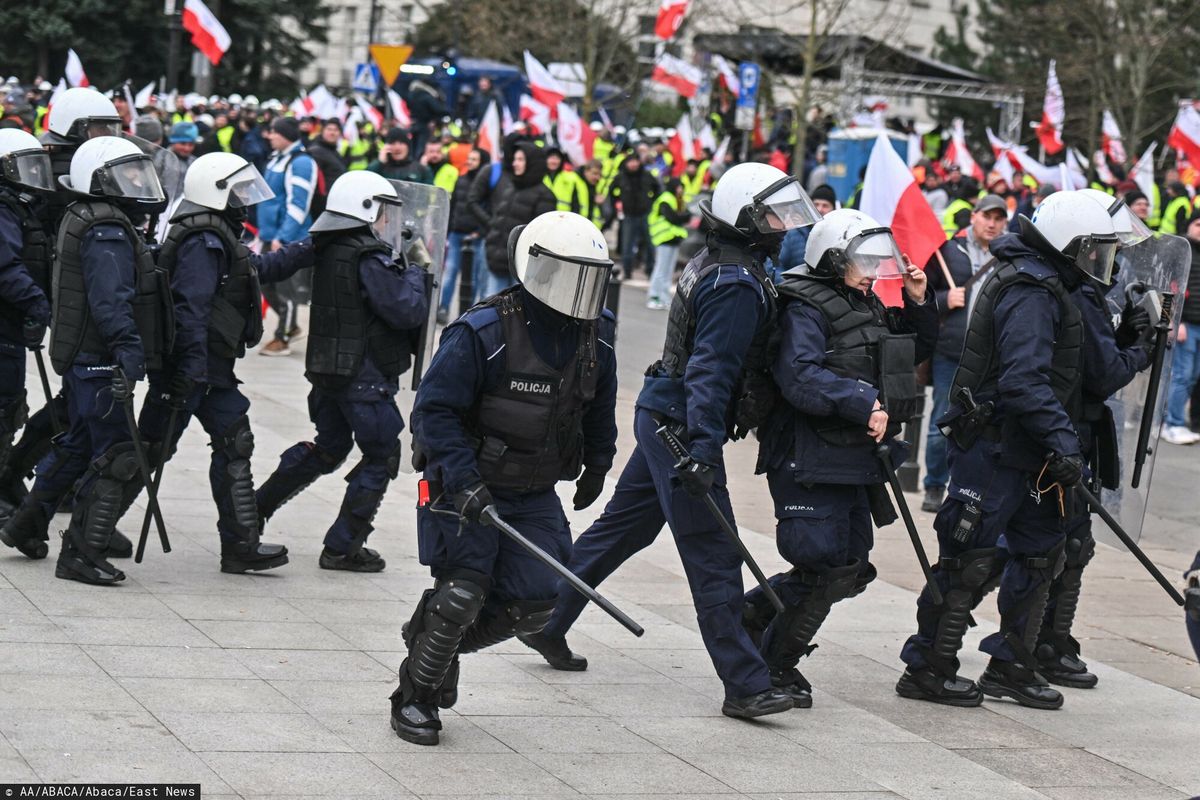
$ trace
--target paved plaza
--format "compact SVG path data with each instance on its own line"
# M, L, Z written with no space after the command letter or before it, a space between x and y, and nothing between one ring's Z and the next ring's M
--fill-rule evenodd
M820 648L800 666L815 686L813 707L746 723L720 716L722 690L703 647L678 557L667 533L601 588L647 630L639 639L590 607L569 638L591 664L585 673L556 672L517 641L464 658L459 703L443 715L442 745L427 749L398 740L388 725L388 700L403 653L400 630L430 578L415 556L416 476L402 475L390 488L370 543L389 561L386 572L370 576L318 570L322 535L334 517L354 458L287 505L271 521L264 539L288 545L292 563L268 574L221 575L205 438L194 425L167 471L161 494L173 551L164 556L152 535L143 564L124 563L125 584L105 590L54 579L54 557L37 563L0 549L0 782L199 782L206 797L616 798L625 797L967 800L1163 800L1200 795L1200 672L1187 641L1182 615L1130 556L1103 545L1085 580L1078 639L1101 684L1093 691L1066 690L1065 709L1049 713L989 699L981 709L954 709L901 699L894 693L901 643L912 630L919 573L904 531L897 524L876 533L880 577L864 595L837 606L818 638ZM287 445L311 437L301 353L288 358L246 357L239 372L253 403L255 477L264 480ZM1155 470L1155 495L1144 541L1155 562L1175 580L1199 546L1200 449L1164 446ZM606 493L591 510L567 513L577 535L599 513L632 446L631 418L642 370L656 355L667 317L644 309L644 289L627 284L618 342L621 371L619 456ZM765 481L752 475L754 442L729 448L730 484L743 536L768 573L783 567L772 539L773 521ZM963 653L963 674L979 675L986 661L975 645L996 626L994 594L986 600ZM930 516L916 514L927 549L936 550ZM143 506L139 503L120 527L135 537ZM30 396L41 397L31 371ZM60 514L53 535L68 523Z

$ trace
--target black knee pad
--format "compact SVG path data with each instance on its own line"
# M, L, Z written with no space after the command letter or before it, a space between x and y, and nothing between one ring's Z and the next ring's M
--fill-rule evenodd
M1065 544L1065 568L1069 569L1075 567L1082 569L1091 561L1095 553L1096 543L1092 533L1088 531L1079 536L1069 537Z
M228 427L217 439L213 444L215 450L222 453L231 460L249 459L254 451L254 438L248 417L243 415Z
M95 466L101 478L110 478L123 483L132 479L139 474L139 465L133 442L124 442L112 446L97 461Z
M430 696L440 688L456 657L465 632L475 621L483 606L487 593L487 587L462 577L440 579L434 589L424 594L409 626L406 637L410 647L402 682L407 678L418 694Z
M527 635L539 633L549 621L557 604L556 598L548 600L519 600L509 604L507 611L513 622L514 633L518 635Z

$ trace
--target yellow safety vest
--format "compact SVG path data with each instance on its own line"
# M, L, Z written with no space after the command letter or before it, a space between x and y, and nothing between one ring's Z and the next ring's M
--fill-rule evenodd
M558 201L557 207L559 211L578 213L588 219L600 229L603 221L600 208L594 201L594 195L589 198L588 185L586 181L578 172L564 171L556 178L554 190Z
M1161 222L1162 212L1161 194L1158 186L1156 183L1152 185L1152 208L1151 213L1146 222L1149 227L1157 230Z
M664 216L662 209L665 204L674 211L678 211L678 204L674 194L664 191L653 203L648 219L650 237L652 245L657 246L687 238L688 231L685 227L672 223Z
M1173 199L1166 207L1162 214L1159 230L1161 233L1174 235L1178 233L1177 219L1181 212L1186 216L1191 209L1191 202L1188 197L1182 196Z
M949 240L959 230L959 226L955 221L955 216L960 212L964 210L970 210L974 207L968 201L961 199L957 199L948 205L942 217L942 226Z
M434 185L443 189L448 193L452 194L460 176L456 167L448 163L444 163L438 167L434 177Z
M216 139L222 151L227 153L232 152L232 140L235 130L235 126L231 124L218 129L216 133Z
M680 177L684 192L683 197L685 204L689 204L694 201L703 189L710 162L706 160L700 164L695 177L689 177L685 171Z

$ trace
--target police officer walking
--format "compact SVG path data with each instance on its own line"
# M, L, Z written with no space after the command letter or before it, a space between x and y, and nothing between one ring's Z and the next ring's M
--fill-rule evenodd
M390 480L398 474L403 421L395 400L399 376L409 368L416 343L429 314L423 270L396 260L403 238L398 192L388 180L368 170L344 173L330 188L326 210L310 229L316 251L309 335L306 356L306 376L313 387L308 398L309 415L317 430L314 442L300 442L282 453L280 465L256 492L258 513L264 523L285 503L320 477L336 470L356 443L364 456L347 477L348 485L337 517L326 534L318 565L323 569L368 572L383 571L387 562L374 550L364 546Z
M821 218L796 179L769 165L748 162L731 168L719 182L710 203L700 203L709 243L683 270L669 314L663 358L649 367L634 417L637 445L601 518L578 538L570 567L586 583L595 586L638 551L652 543L666 522L671 528L691 587L701 634L726 691L722 712L732 717L754 717L792 709L792 697L772 687L769 672L754 642L742 627L743 590L740 554L701 500L709 493L729 521L732 517L721 452L730 434L756 427L765 406L749 378L769 379L768 338L775 326L775 290L763 266L767 258L776 254L786 231ZM540 635L522 638L557 669L585 670L587 660L569 651L564 635L585 607L582 600L561 592L553 618ZM656 433L664 425L689 443L692 465L676 470L676 460Z
M541 630L554 608L558 575L489 525L484 511L489 508L547 553L565 563L572 547L570 531L554 488L560 480L576 480L575 509L587 508L600 494L615 451L616 362L613 347L615 318L603 309L612 262L603 236L590 221L576 214L554 211L539 216L510 235L510 260L519 283L479 304L445 329L440 346L417 392L413 415L414 437L429 491L418 507L419 557L435 578L434 587L425 592L403 632L408 653L399 670L399 685L392 697L391 726L401 738L420 745L437 745L441 726L438 709L452 707L457 699L458 656Z
M1087 279L1108 283L1119 241L1106 208L1079 192L1058 192L1045 199L1031 219L1020 217L1020 233L999 236L990 247L999 262L978 291L951 393L951 407L940 423L949 436L950 487L935 520L941 558L935 573L945 602L934 606L927 589L918 597L918 632L907 640L901 656L907 666L895 689L901 696L960 706L979 706L984 695L1011 698L1032 708L1057 709L1064 699L1039 673L1035 651L1051 581L1062 567L1072 487L1080 482L1085 467L1076 427L1081 409L1084 326L1071 294ZM985 638L980 648L992 657L978 684L957 676L958 653L974 607L999 578L1000 631Z
M938 327L937 307L923 271L900 254L890 230L859 210L833 210L811 228L805 259L806 267L785 272L778 289L783 303L779 352L772 371L784 399L758 431L760 450L759 471L766 471L778 521L776 530L778 551L794 568L769 580L787 608L779 616L758 587L746 595L745 626L761 647L774 686L790 695L796 707L811 706L811 686L795 666L816 647L811 642L835 602L860 593L876 574L867 557L873 544L872 513L881 525L896 519L884 483L888 480L876 451L883 443L893 464L903 462L906 448L894 440L902 424L917 413L919 392L913 367L933 353ZM871 290L874 280L904 280L904 308L887 309Z

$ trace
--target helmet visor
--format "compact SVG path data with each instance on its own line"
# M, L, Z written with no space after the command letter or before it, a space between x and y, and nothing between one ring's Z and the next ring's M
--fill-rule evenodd
M772 184L754 197L750 210L750 218L757 231L765 234L785 232L789 230L814 224L822 218L809 197L803 190L795 176L789 176Z
M43 191L54 191L51 163L48 154L39 148L8 153L0 161L3 166L3 177L12 183L21 185L31 189Z
M1118 239L1122 247L1130 247L1151 238L1153 233L1143 220L1135 215L1123 206L1121 213L1128 218L1129 230L1117 230Z
M404 252L405 229L404 216L401 203L395 197L381 196L376 196L372 198L380 204L372 229L379 240L391 247L394 252L399 253Z
M68 139L80 142L103 136L122 136L122 123L120 119L115 117L85 117L76 120L72 125L67 134Z
M99 183L99 192L109 196L149 202L161 202L166 198L150 157L143 154L138 154L121 158L110 162L96 172L94 180Z
M903 259L890 228L878 228L865 231L851 241L846 250L846 276L856 283L864 278L872 280L890 280L902 278L905 272Z
M1098 282L1106 286L1111 284L1113 270L1116 254L1121 245L1117 236L1096 237L1092 236L1078 238L1068 246L1068 251L1075 247L1074 263L1078 269Z
M561 256L535 245L530 248L528 260L521 282L534 297L559 312L577 319L590 320L598 318L604 309L608 283L614 263L608 259L591 259Z
M274 197L274 193L254 165L248 163L217 184L219 188L223 183L229 187L228 202L229 207L249 207Z

